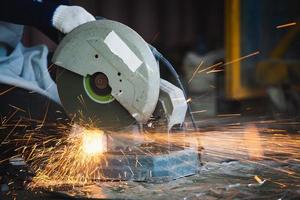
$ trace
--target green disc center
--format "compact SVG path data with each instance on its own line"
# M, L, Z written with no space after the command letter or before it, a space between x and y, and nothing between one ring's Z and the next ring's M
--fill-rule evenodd
M84 87L85 91L92 100L98 103L109 103L113 101L115 99L114 98L111 94L112 89L111 88L109 85L109 81L107 77L104 73L100 72L98 72L92 75L87 75L87 76L83 78Z

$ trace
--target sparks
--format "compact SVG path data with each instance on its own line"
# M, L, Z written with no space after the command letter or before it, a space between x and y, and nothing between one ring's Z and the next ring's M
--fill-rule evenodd
M12 87L11 87L8 89L4 91L2 91L0 92L0 96L5 94L11 91L17 87L14 86Z
M300 125L299 122L280 120L261 120L246 124L240 123L223 124L221 130L216 130L196 132L186 132L169 135L165 133L156 133L135 135L122 132L122 141L153 141L161 146L166 146L171 144L179 147L192 148L198 149L199 153L203 154L203 159L218 161L231 160L236 160L268 170L273 173L294 181L300 179L299 174L296 169L285 167L287 161L285 158L294 163L299 163L299 135L292 136L280 129L268 128L259 127L265 124L272 125L285 124ZM20 151L36 175L30 185L33 188L57 188L67 185L76 186L96 183L102 180L108 180L101 171L102 167L106 165L107 138L101 129L88 128L77 125L73 127L71 132L62 125L56 125L56 127L63 136L47 135L38 134L42 131L34 129L32 133L28 133L24 139L24 149L19 147L18 152ZM257 173L255 179L259 184L271 180L266 174ZM149 149L138 146L130 146L134 153L134 148L148 155L154 155ZM284 186L289 186L290 184L278 178L272 178L272 182ZM229 114L220 116L227 117L240 116L240 114ZM121 152L126 160L126 152L121 151ZM269 164L269 162L275 162L275 166ZM281 155L282 160L278 159L278 155ZM137 159L137 165L142 165ZM210 122L207 118L205 122ZM12 141L7 138L7 142ZM16 142L20 143L21 139ZM114 136L110 135L110 139Z
M201 62L193 73L192 76L188 82L189 85L194 78L197 73L202 65L203 65L204 62L202 60Z
M238 62L247 58L255 56L259 54L260 52L261 51L258 51L251 53L247 55L243 56L239 58L226 63L222 66L224 66Z
M192 101L191 97L190 99L189 97L186 101L186 103L188 103Z
M102 179L101 172L98 170L102 164L104 159L103 153L107 151L106 138L104 132L98 129L89 129L76 125L74 125L71 131L61 138L60 139L54 138L47 139L47 143L55 143L49 147L45 147L45 142L41 147L35 144L26 159L31 165L36 174L31 185L33 187L49 187L56 186L61 184L82 185L89 183L94 180L98 180Z
M99 130L88 130L84 131L82 139L82 147L85 154L86 152L87 156L92 156L103 153L104 152L107 150L106 147L106 142L104 134L104 132Z
M292 23L289 23L281 25L276 26L277 29L284 28L296 25L298 23L294 22L290 22Z
M213 69L219 66L221 66L225 63L221 62L219 62L206 68L201 70L202 71L198 71L198 73L201 73L207 71L211 69Z

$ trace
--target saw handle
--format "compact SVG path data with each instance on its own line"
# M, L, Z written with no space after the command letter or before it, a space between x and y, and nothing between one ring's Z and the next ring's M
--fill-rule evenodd
M187 96L186 91L182 83L178 74L172 65L156 48L149 44L148 44L153 54L158 61L160 61L165 65L168 70L176 80L179 87L182 91L184 95L185 99L187 99ZM190 116L193 126L196 132L198 130L192 111L191 107L190 102L187 102L189 116Z
M59 31L58 31L58 42L62 41L62 39L67 35L63 33ZM101 16L95 16L96 21L97 20L100 20L107 19Z

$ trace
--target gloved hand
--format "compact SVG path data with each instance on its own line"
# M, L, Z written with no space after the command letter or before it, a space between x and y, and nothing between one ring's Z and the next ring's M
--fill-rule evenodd
M83 8L79 6L69 6L61 5L59 6L58 6L53 15L52 22L53 26L57 29L63 33L67 34L68 33L78 26L87 22L94 21L95 17L93 16Z

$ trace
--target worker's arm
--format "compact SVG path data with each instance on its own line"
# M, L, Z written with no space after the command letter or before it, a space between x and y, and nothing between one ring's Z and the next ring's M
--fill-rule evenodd
M57 29L64 33L67 33L77 26L88 21L94 20L94 17L82 8L77 6L68 6L70 1L66 0L0 0L0 20L18 24L28 25L36 27L39 29L51 38L55 40L57 36L57 31L54 29Z

